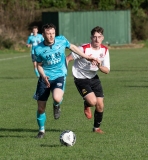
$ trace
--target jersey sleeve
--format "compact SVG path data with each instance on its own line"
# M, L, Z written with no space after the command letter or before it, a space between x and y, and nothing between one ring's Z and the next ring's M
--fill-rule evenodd
M31 37L29 36L27 40L27 44L31 44Z
M106 54L103 61L102 62L102 66L107 67L110 71L110 61L109 50L107 48Z
M74 60L82 58L82 57L77 54L73 52L71 52L71 54ZM78 48L83 52L84 52L83 49L83 47L79 46Z
M34 49L34 53L36 58L36 62L41 63L42 61L42 59L40 55L40 49L37 45Z
M62 38L65 42L65 46L66 48L70 48L70 42L63 36L61 36Z

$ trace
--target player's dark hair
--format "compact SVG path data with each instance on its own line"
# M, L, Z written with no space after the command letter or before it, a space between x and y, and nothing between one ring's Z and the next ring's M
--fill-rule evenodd
M34 26L33 25L32 30L34 29L38 29L38 26Z
M47 29L54 28L56 32L56 26L53 24L48 24L48 23L42 26L42 33L44 33L45 29Z
M101 27L97 26L91 30L91 34L92 36L96 33L95 32L101 33L103 36L104 29Z

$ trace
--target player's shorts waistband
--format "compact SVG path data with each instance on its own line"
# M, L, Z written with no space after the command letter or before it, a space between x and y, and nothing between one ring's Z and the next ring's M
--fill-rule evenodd
M90 78L91 79L99 79L98 75L96 75L92 78ZM75 76L74 79L88 79L89 80L89 78L76 78Z

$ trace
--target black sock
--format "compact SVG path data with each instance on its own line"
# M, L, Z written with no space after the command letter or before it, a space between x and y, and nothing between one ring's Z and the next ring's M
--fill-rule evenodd
M84 101L84 106L89 107L90 107L90 105L85 99Z
M94 128L99 128L101 124L103 117L103 112L97 112L95 109L94 116Z

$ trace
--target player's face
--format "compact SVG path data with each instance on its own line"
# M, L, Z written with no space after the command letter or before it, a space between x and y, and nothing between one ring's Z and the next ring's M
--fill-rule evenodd
M32 32L33 32L33 35L36 35L38 33L38 29L36 28L34 28Z
M53 44L54 43L55 35L55 29L53 28L48 28L50 29L45 29L44 33L43 34L45 41L49 44Z
M91 43L94 48L100 47L101 44L104 38L104 37L101 33L95 32L96 33L92 36L91 37Z

